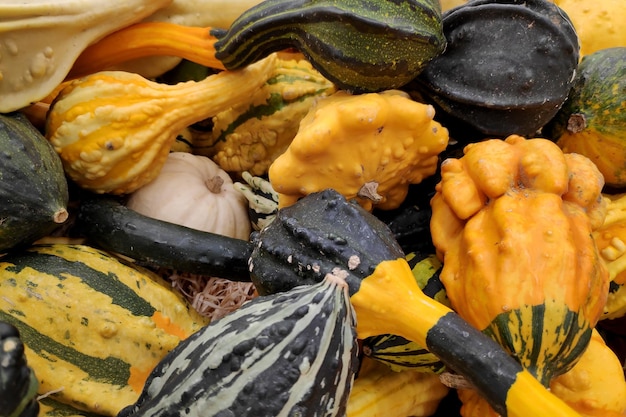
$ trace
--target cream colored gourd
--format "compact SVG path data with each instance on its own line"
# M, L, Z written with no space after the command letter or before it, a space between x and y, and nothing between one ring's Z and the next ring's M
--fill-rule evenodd
M61 1L55 0L31 0L26 2L6 1L0 2L0 112L5 113L17 110L46 97L61 83L72 66L74 61L87 46L108 34L147 17L157 10L170 4L172 0L110 0L106 1L88 0Z
M184 152L172 152L168 156L158 176L151 182L132 193L127 202L127 206L140 213L150 217L200 230L248 240L251 228L248 216L248 203L242 193L233 188L233 182L228 174L209 158Z

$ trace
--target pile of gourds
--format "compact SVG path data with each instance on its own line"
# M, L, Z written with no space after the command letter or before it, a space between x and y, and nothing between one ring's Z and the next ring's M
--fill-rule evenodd
M0 5L0 302L0 416L281 415L370 417L447 415L476 416L626 416L625 353L615 349L626 329L626 215L626 33L620 0L321 1L137 0L99 4L87 1L64 4L46 1ZM202 286L218 281L226 289L212 319L200 309Z

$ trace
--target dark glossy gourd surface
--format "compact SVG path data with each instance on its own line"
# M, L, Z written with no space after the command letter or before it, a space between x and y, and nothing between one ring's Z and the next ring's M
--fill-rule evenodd
M438 114L446 119L446 124L453 132L456 124L471 128L487 136L504 137L511 134L532 135L552 118L566 99L574 77L579 57L579 47L577 35L567 15L552 2L545 0L475 0L445 12L442 21L447 43L445 52L433 59L415 81L416 88L439 108Z

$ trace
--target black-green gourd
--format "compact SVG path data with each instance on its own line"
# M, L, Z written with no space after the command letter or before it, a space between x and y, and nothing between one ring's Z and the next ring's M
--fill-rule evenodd
M430 60L442 53L445 48L441 17L441 8L438 0L343 0L339 1L321 0L267 0L245 11L227 30L212 30L217 39L215 57L222 62L227 69L237 69L253 63L270 53L289 48L294 48L302 52L317 70L340 88L356 92L377 91L400 87L416 77Z

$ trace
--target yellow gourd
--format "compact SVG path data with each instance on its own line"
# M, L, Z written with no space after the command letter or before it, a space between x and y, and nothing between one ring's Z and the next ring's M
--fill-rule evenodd
M466 145L462 158L445 160L441 166L442 179L431 202L432 208L431 231L436 249L444 264L440 277L452 306L467 321L493 338L518 359L525 368L545 385L554 377L570 369L587 346L593 328L601 315L608 293L608 272L602 263L592 236L592 231L603 223L606 207L600 193L604 183L600 173L590 160L578 154L564 154L556 144L545 139L527 139L513 135L504 140L496 139Z
M68 176L80 186L98 193L127 194L134 191L155 178L163 164L178 133L191 124L212 116L230 107L246 101L267 80L275 65L275 55L270 56L241 70L227 71L212 75L201 81L191 81L174 85L167 85L148 80L136 74L119 71L100 72L73 82L63 89L51 106L46 123L46 136L60 156Z
M593 235L598 248L599 252L609 271L611 285L607 300L602 317L602 319L613 319L621 317L626 314L626 194L604 194L604 198L607 203L607 213L603 225L594 231Z
M358 376L355 380L348 400L346 417L423 417L432 415L449 390L439 379L437 375L423 372L408 370L397 372L392 370L386 365L364 356Z
M372 210L374 206L384 210L398 207L406 197L410 184L418 183L436 172L439 155L448 145L448 131L433 119L435 113L432 106L413 101L404 93L397 90L390 90L380 93L352 95L342 90L330 96L319 100L302 120L298 132L285 152L278 157L269 168L269 178L272 186L279 196L279 207L289 206L303 196L332 187L348 199L355 199L367 210Z
M579 38L580 50L580 58L601 49L626 46L626 27L624 23L626 19L626 10L623 0L554 0L555 4L565 11L572 22Z

